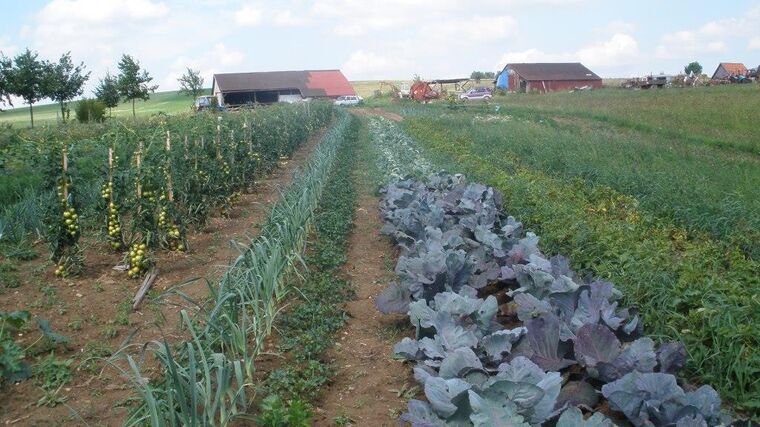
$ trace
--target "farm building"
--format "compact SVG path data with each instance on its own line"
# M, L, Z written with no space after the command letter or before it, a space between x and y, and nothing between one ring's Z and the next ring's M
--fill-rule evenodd
M230 73L217 74L213 75L212 94L216 97L221 105L269 104L279 102L295 102L307 99L318 99L322 98L331 99L346 95L355 95L354 89L340 70L306 70L304 71L289 71Z
M496 82L498 88L516 92L526 92L537 91L542 93L554 91L563 91L583 87L602 88L602 79L580 63L519 63L517 64L507 64L497 77Z
M729 78L733 76L744 76L749 72L743 63L720 63L717 68L712 77L713 80L724 80Z

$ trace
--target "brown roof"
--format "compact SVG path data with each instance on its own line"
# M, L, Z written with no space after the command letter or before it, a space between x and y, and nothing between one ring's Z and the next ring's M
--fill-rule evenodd
M721 66L730 74L735 75L740 74L744 74L748 71L744 64L740 63L720 63L719 67Z
M354 89L340 70L305 70L303 71L282 71L264 72L230 73L214 74L212 87L225 93L234 92L246 92L295 89L299 90L303 97L333 97L345 95L355 95Z
M601 78L580 63L519 63L515 64L507 64L505 68L513 70L523 79L528 81L555 80L601 80Z

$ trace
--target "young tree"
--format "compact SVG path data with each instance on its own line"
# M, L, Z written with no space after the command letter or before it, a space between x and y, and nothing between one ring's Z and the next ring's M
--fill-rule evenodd
M95 96L100 101L109 109L109 118L112 114L112 108L118 106L120 100L120 96L118 83L118 79L107 72L106 76L99 81L99 83L94 92Z
M30 112L31 126L34 127L33 114L33 104L41 99L46 97L45 88L46 77L50 68L49 63L39 60L37 52L31 52L28 48L23 52L16 56L13 60L13 66L7 74L10 87L10 93L23 99L29 106Z
M83 85L89 78L90 72L83 73L85 67L82 62L76 67L72 62L69 51L61 56L57 63L51 63L46 76L45 89L44 91L47 97L59 103L63 121L66 122L68 115L68 102L83 93Z
M684 68L684 71L687 76L692 74L690 73L692 73L696 76L698 76L702 74L703 68L699 62L695 61L690 63Z
M124 54L121 59L118 65L120 73L118 77L118 84L119 92L123 99L132 103L133 118L136 118L135 107L135 100L139 99L146 101L150 98L150 93L155 92L159 85L149 85L153 79L146 70L141 70L139 62L132 58L130 55Z
M204 78L200 74L200 70L193 70L188 67L186 73L177 80L180 84L180 89L179 93L191 96L194 99L201 95L203 91Z
M6 104L13 106L10 97L10 84L8 78L9 72L12 66L12 61L6 57L0 51L0 107ZM1 107L0 111L2 111Z

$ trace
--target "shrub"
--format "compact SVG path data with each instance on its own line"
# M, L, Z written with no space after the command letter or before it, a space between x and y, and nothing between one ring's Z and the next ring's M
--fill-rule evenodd
M101 122L104 120L105 116L106 105L101 101L93 99L83 99L77 103L75 111L76 117L80 123L84 123L92 121Z

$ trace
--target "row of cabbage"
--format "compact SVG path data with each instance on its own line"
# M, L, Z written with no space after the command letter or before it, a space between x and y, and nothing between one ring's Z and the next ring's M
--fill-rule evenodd
M559 427L625 425L644 426L716 426L729 424L716 391L707 384L697 388L679 382L675 374L686 362L686 351L681 343L670 342L657 346L652 339L645 337L635 309L619 307L621 293L610 283L578 275L569 268L569 260L559 256L548 258L538 249L538 236L524 231L522 225L502 210L500 194L491 187L469 182L462 175L437 174L422 180L409 178L385 186L381 205L385 223L383 232L397 241L401 254L395 269L400 281L390 286L376 301L381 312L407 313L416 330L415 339L405 338L393 348L396 357L415 362L414 377L422 384L427 402L412 400L402 419L416 426L468 425L485 426L531 426L555 423Z
M172 344L165 341L153 343L152 350L160 363L163 376L157 380L144 378L137 363L131 356L126 356L142 399L142 404L127 421L126 425L213 425L224 426L236 419L244 418L253 399L256 359L261 353L283 300L287 294L286 279L303 262L300 258L314 213L338 150L343 144L352 119L348 114L339 113L336 124L325 134L306 167L296 172L292 183L274 206L258 237L245 248L216 286L210 286L211 296L209 303L199 304L195 312L181 311L182 323L190 333L188 339L180 344Z

